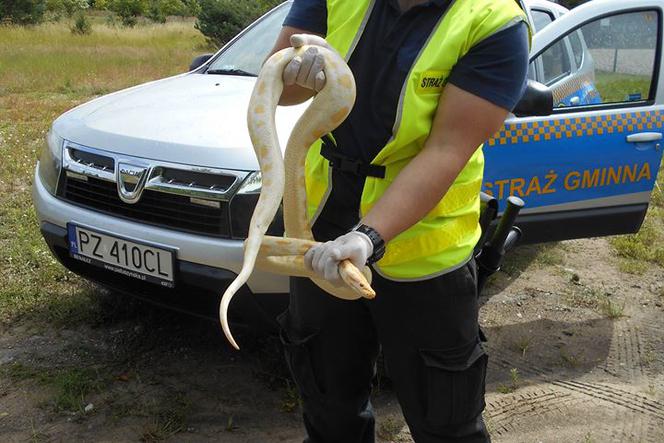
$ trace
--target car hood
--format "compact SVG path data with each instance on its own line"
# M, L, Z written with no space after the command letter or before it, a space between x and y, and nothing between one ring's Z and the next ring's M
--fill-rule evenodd
M194 74L184 74L134 87L98 98L77 107L59 117L54 124L54 130L60 137L78 144L122 154L151 159L200 166L245 170L259 169L247 130L246 117L249 99L256 79L252 77ZM278 134L283 149L294 124L307 105L278 108L276 119Z

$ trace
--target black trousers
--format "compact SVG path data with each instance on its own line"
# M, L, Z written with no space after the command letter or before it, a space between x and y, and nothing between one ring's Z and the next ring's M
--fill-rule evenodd
M416 282L396 282L385 279L374 272L372 286L378 294L374 300L345 301L330 296L306 278L291 278L290 308L279 317L287 362L302 397L304 421L309 443L373 443L375 423L370 399L371 385L380 346L403 413L416 443L451 442L489 442L490 438L481 417L484 407L485 379L487 360L478 336L478 309L475 265L472 261L453 272L428 280Z

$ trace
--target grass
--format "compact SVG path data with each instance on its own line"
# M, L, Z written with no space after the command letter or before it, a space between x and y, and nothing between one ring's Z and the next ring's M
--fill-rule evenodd
M150 80L183 72L195 55L207 50L203 36L193 26L193 20L171 22L164 24L148 24L131 28L120 28L107 25L95 25L92 35L72 35L65 23L51 23L33 27L0 27L0 39L3 43L0 53L0 65L4 66L0 73L0 92L7 94L49 92L87 96L105 93Z
M624 311L625 307L624 303L620 304L610 299L608 293L599 289L582 285L578 283L570 285L570 289L563 297L564 302L570 306L576 308L587 308L592 309L602 314L607 318L614 320L625 316ZM574 274L571 281L574 283Z
M601 306L601 311L607 318L612 319L616 319L624 317L624 311L625 305L624 303L620 305L608 299L602 301Z
M98 371L88 368L45 368L29 366L19 363L0 365L0 374L16 382L32 380L50 390L52 396L46 405L52 407L54 411L62 413L74 413L83 414L85 406L89 403L88 397L101 391L105 379Z
M664 162L659 171L656 184L652 193L650 206L641 229L635 234L612 237L610 242L619 257L619 268L625 272L638 274L646 271L648 262L664 267Z
M497 388L497 392L504 394L508 394L513 392L517 390L520 385L521 381L521 376L517 368L511 368L510 371L510 385L500 384Z
M626 257L621 257L618 262L618 268L621 272L629 274L638 275L644 275L648 268L647 262L637 260Z
M568 352L564 349L560 349L560 356L561 362L565 367L572 368L578 368L583 362L581 357L573 353Z
M518 350L521 354L522 358L525 358L526 353L529 348L530 348L531 344L532 337L528 336L523 336L514 342L514 346L516 350Z
M33 170L46 133L52 121L63 112L99 95L185 71L193 57L207 50L203 36L193 27L193 20L179 20L162 25L148 24L129 29L102 24L96 16L92 35L72 35L67 22L51 23L33 27L0 26L0 151L3 157L0 173L0 279L3 283L0 289L0 325L7 324L27 315L43 320L68 323L100 314L91 299L95 290L61 267L49 252L40 235L30 196Z
M602 291L596 288L581 285L573 278L577 275L574 273L570 281L577 284L570 285L570 290L563 295L563 301L570 306L576 308L580 308L599 309L602 303L608 296Z
M282 397L281 404L281 409L283 412L292 413L296 411L301 405L301 400L298 391L288 379L285 382L286 386Z
M628 99L628 94L640 93L642 98L646 99L649 94L651 79L651 75L638 75L622 74L611 72L595 71L595 85L604 103L612 103L623 102Z
M186 423L191 407L191 403L182 395L177 395L173 398L170 398L160 407L151 412L149 422L144 427L140 436L140 441L150 443L165 440L185 430L186 430Z

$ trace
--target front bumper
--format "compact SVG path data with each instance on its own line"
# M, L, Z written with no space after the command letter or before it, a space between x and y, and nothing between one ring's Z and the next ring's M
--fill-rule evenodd
M39 176L35 173L33 189L33 200L43 237L56 258L68 269L90 280L115 290L135 296L163 306L209 317L216 318L221 294L235 277L243 260L242 242L204 237L141 224L104 215L72 205L51 195L41 183ZM69 221L93 227L122 236L170 246L176 250L176 288L170 289L145 282L78 261L69 256L66 225ZM236 322L248 324L275 325L274 317L286 308L288 301L288 278L256 271L250 280L234 298L229 312Z

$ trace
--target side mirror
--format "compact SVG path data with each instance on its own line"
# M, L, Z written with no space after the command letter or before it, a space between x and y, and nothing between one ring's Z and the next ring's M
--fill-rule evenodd
M198 68L207 62L214 54L204 54L194 58L189 67L189 71L192 71Z
M551 114L553 109L553 97L551 89L543 84L533 80L528 80L526 88L520 100L517 104L513 111L514 114L521 117L526 116L546 116Z

